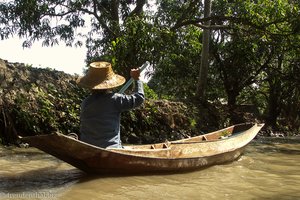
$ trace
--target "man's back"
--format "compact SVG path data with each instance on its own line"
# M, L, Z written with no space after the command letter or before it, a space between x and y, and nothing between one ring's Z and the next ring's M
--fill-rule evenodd
M139 106L143 103L144 99L144 94L142 82L138 81L135 93L131 95L125 95L114 93L97 93L93 94L85 99L82 104L81 109L81 116L80 114L81 122L80 129L81 137L80 137L82 141L101 147L106 148L108 147L113 148L121 148L120 133L120 116L121 112L132 109Z

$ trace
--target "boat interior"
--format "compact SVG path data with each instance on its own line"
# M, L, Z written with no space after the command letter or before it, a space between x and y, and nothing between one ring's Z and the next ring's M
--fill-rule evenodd
M251 123L246 123L248 124L243 124L232 126L213 132L206 134L193 137L185 138L180 140L172 141L166 141L162 143L143 145L135 145L125 146L125 149L140 149L138 150L145 149L153 149L151 150L158 149L166 149L170 148L171 145L182 144L186 144L204 142L208 142L212 141L223 140L231 137L232 136L236 135L252 127L254 125Z

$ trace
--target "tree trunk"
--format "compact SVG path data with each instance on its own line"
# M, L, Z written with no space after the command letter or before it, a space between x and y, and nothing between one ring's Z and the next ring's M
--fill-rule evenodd
M236 99L238 95L238 93L236 92L229 92L231 93L227 93L228 99L228 106L231 107L235 107L236 105Z
M207 100L206 99L205 96L205 92L207 84L207 77L209 61L209 43L210 33L210 29L204 29L203 32L202 44L203 43L202 49L201 62L198 79L197 91L196 93L199 99L203 101ZM204 18L210 17L211 11L211 0L205 0L204 3ZM204 23L205 26L210 26L210 20Z
M240 118L238 111L237 113L236 104L237 97L239 94L239 92L233 91L229 91L231 92L227 92L228 99L228 103L227 103L229 111L228 112L230 116L229 115L230 121L233 124L242 123L242 121L241 116Z
M281 108L282 106L280 102L281 100L281 92L282 88L281 87L282 83L281 82L281 78L277 72L281 70L283 62L284 56L285 55L278 55L278 57L277 70L276 70L269 72L268 76L269 80L269 91L268 108L267 125L271 126L273 129L277 129L277 119L281 112Z
M268 102L268 109L267 124L270 126L274 129L278 128L277 127L277 119L280 113L281 106L279 102L280 102L280 96L279 91L276 85L270 85L269 97Z

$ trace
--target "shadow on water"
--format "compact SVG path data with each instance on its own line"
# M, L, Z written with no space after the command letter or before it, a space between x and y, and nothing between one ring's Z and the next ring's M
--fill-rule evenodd
M299 136L297 137L259 137L252 141L255 143L273 144L279 143L282 144L287 144L285 143L292 144L299 144L300 142L300 138Z
M44 155L46 154L44 152L30 149L23 149L15 147L1 147L0 145L0 158L8 159L11 158L32 158L36 157L43 158L43 157L44 156L44 158L48 158L46 157Z
M46 167L33 170L27 170L29 171L14 174L4 175L0 175L0 191L8 193L19 192L36 191L34 190L48 189L59 188L69 184L73 184L77 182L82 177L86 174L76 169L58 169L55 167Z
M250 144L256 148L256 152L261 153L277 153L293 155L300 155L300 149L292 149L288 147L283 146L277 144L300 144L300 140L298 139L280 138L263 138L256 140ZM267 144L262 146L261 144Z
M40 191L44 190L46 191L60 189L64 188L65 189L71 186L85 184L91 184L99 182L114 182L111 180L120 180L120 178L129 179L129 180L142 178L151 179L152 175L154 177L161 176L165 177L170 176L170 177L174 176L174 172L172 173L154 173L130 174L87 174L75 168L60 169L61 163L57 163L55 166L45 167L40 168L32 170L27 170L23 172L19 172L15 174L0 175L0 192L5 193L23 193L35 191ZM130 187L139 186L141 183L130 182ZM193 170L188 172L176 173L178 175L182 175L186 174L193 173ZM116 184L116 187L111 187L110 190L119 189L119 188Z
M42 190L52 189L59 188L63 187L67 185L76 183L82 177L86 175L79 170L69 166L53 157L33 148L25 149L0 147L0 162L1 166L0 173L0 192L7 193L28 192Z
M278 148L280 147L265 147L265 148L260 150L260 152L270 152L279 153L293 155L300 155L300 150L292 149L290 149L282 147Z

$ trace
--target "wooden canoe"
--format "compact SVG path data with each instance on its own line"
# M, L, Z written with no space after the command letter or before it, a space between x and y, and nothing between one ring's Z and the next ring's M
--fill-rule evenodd
M88 144L62 134L53 134L25 137L21 138L23 142L29 143L29 145L35 147L64 161L88 173L109 174L129 174L166 172L181 172L199 169L214 165L233 161L239 157L242 153L247 144L249 144L263 126L263 124L253 124L247 123L233 126L203 135L198 136L185 139L154 144L126 146L122 149L105 149Z

